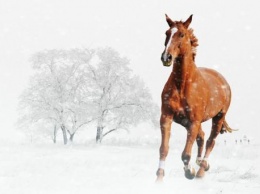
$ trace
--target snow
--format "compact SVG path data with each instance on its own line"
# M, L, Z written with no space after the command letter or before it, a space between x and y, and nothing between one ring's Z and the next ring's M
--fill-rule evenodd
M106 1L84 1L80 0L68 1L39 0L35 1L1 0L0 13L0 89L1 93L0 98L0 194L29 194L54 193L121 194L186 193L229 194L260 193L259 141L260 127L258 110L260 109L260 96L259 57L260 28L258 24L260 16L258 1L234 1L215 0L206 2L202 0L192 1L187 0L179 1L172 0L167 2L146 0L142 1L120 1L116 0ZM165 12L175 20L185 20L190 14L194 14L191 26L199 40L199 45L196 58L197 65L217 69L229 81L232 91L232 101L227 117L230 126L240 130L231 134L223 134L218 137L215 148L209 158L211 168L202 180L188 180L184 177L183 164L180 158L186 138L186 131L181 127L173 124L170 150L165 165L166 175L163 184L155 184L155 175L159 162L159 152L160 130L154 131L145 129L136 131L130 130L129 135L125 132L112 134L99 146L94 144L95 129L77 133L74 145L63 146L60 139L55 146L49 137L43 141L32 130L32 137L25 137L16 131L14 126L17 119L17 106L18 98L22 91L28 84L28 79L32 73L30 64L28 60L33 53L46 49L91 48L110 46L114 48L123 56L129 58L134 72L141 76L153 94L154 99L160 104L160 93L170 73L170 69L162 66L160 59L161 54L164 49L165 33L168 27L164 17ZM196 163L196 144L195 142L192 157L192 166L198 170ZM210 126L202 127L208 138ZM243 138L245 134L250 141L250 144Z
M259 144L236 144L228 141L227 145L220 142L216 146L209 160L211 168L203 179L188 180L184 177L183 166L180 155L184 145L179 142L172 142L170 152L166 162L166 175L162 184L155 184L155 175L158 165L158 145L147 145L143 146L137 143L137 146L121 145L96 145L91 143L87 143L83 145L76 144L67 146L50 144L32 144L16 143L11 145L5 142L0 145L0 164L1 168L0 175L0 193L25 194L46 193L50 194L55 193L61 193L65 194L69 193L114 194L162 193L215 193L241 194L250 192L259 193L260 189L260 171ZM195 161L195 154L193 153L192 164L198 171Z

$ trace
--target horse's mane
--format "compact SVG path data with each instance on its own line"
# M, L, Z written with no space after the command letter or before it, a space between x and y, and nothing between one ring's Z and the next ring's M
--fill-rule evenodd
M189 28L191 29L188 29L188 31L190 38L192 48L193 58L194 59L195 59L196 53L196 48L199 44L198 43L198 39L197 38L193 33L193 29Z

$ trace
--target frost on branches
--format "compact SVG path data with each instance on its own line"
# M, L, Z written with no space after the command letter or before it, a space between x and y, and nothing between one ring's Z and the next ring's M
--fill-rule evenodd
M57 130L62 130L64 144L67 144L68 138L72 141L77 131L87 129L87 124L95 122L97 131L96 136L96 142L101 143L102 139L109 134L114 131L123 129L128 130L131 126L139 124L140 122L149 121L155 122L158 117L158 108L152 101L151 95L142 80L138 77L134 76L129 66L129 59L120 57L117 52L110 48L93 50L85 49L59 50L49 50L36 53L32 56L31 61L34 73L31 77L28 88L22 94L20 98L19 108L20 114L19 122L20 126L24 126L32 128L37 128L37 132L48 130L52 135L53 141L56 142Z

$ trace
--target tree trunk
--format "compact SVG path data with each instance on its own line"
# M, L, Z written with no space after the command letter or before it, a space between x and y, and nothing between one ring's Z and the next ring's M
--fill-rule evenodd
M57 126L55 124L54 128L54 132L53 136L54 134L53 138L53 142L56 143L57 131Z
M96 141L96 143L101 143L103 136L103 127L99 126L97 128Z
M71 133L73 134L70 134L70 138L69 138L72 143L74 138L75 133Z
M64 125L61 126L61 127L63 134L64 145L66 145L68 140L67 137L66 129Z

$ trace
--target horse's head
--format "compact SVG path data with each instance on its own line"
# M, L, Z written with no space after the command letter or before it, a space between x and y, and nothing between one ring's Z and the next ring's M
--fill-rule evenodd
M170 28L166 31L165 49L162 54L161 59L164 66L171 66L174 62L176 58L184 54L188 49L192 49L192 41L190 35L190 30L188 30L188 28L192 20L192 14L185 22L179 21L172 21L166 14L166 20Z

